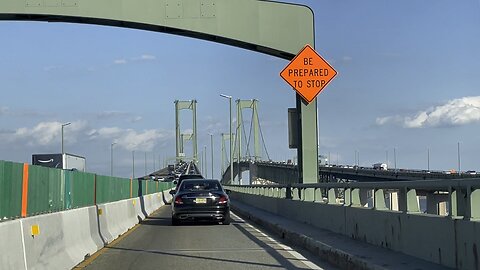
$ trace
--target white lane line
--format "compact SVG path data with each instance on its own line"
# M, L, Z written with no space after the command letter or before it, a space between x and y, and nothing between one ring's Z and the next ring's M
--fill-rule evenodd
M246 226L250 227L252 229L260 234L270 241L274 243L290 254L294 257L299 260L310 269L320 270L324 269L320 267L314 263L310 261L302 255L288 246L281 243L280 243L263 232L235 214L231 213L235 219L241 222L244 222Z

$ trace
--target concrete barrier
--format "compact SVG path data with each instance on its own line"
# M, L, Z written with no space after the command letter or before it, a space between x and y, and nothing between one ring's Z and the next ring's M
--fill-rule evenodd
M120 201L102 204L98 204L98 214L100 227L100 231L106 243L110 243L124 233L136 225L140 221L137 217L137 209L136 205L139 198L133 198Z
M169 201L172 195L165 191L138 198L134 198L110 203L25 218L0 223L0 269L18 269L22 270L35 269L70 269L83 261L85 257L91 255L136 225L148 215L152 213Z
M377 210L360 207L347 207L338 205L282 199L243 193L233 192L230 196L234 199L246 204L289 219L348 236L354 239L378 246L401 252L427 261L458 269L480 269L480 222L468 219L456 218L418 213L404 213L387 210Z
M99 235L98 226L95 226L97 221L95 207L86 207L83 208L48 214L26 218L21 220L23 224L24 249L25 249L27 269L70 269L79 263L87 256L94 253L104 246Z
M0 223L0 269L13 269L26 270L25 255L23 247L23 242L22 225L20 220L13 220Z
M141 197L103 204L98 205L100 230L102 236L106 243L110 243L119 236L126 232L155 211L162 206L165 205L165 201L171 200L171 195L166 191L147 195Z

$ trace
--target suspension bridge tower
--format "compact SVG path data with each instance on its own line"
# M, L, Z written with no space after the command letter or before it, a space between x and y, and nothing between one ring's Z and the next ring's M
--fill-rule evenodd
M188 139L192 141L193 156L192 159L196 162L198 161L197 138L197 131L196 110L196 106L197 100L183 101L175 100L175 119L176 141L176 159L177 161L184 158L184 141L186 134L181 135L180 120L180 110L188 110L192 111L192 133L188 135Z

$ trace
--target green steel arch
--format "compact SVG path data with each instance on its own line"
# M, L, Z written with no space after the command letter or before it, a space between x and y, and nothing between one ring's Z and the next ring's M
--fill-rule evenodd
M82 23L114 26L139 29L166 33L196 38L230 45L263 53L290 60L307 44L314 44L314 18L312 10L305 6L277 2L258 0L0 0L0 20L17 20ZM297 95L296 102L301 115L301 131L299 153L299 161L301 165L300 181L307 182L317 182L318 177L317 144L317 128L316 101L306 105Z

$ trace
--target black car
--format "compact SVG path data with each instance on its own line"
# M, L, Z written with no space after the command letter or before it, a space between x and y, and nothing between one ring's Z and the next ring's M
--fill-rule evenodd
M177 225L184 220L209 220L221 222L225 225L230 224L230 202L227 193L218 180L206 179L184 179L176 192L172 190L170 194L174 195L172 203L172 225Z

